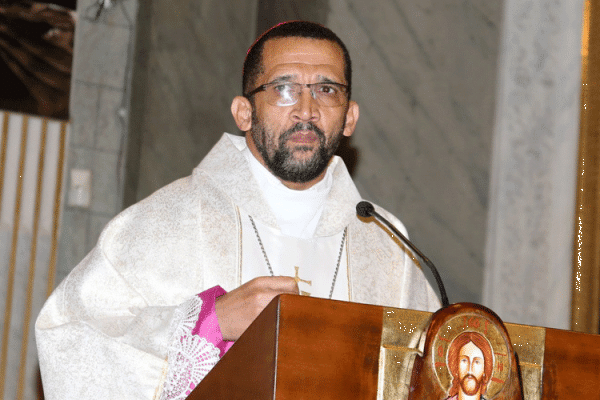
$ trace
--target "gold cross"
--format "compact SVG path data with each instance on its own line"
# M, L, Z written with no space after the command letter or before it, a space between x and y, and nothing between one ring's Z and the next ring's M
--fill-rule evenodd
M298 284L301 282L308 284L310 286L312 286L312 281L304 280L299 277L299 267L297 266L295 266L295 277L293 278L296 282ZM310 296L310 293L304 291L300 291L301 295L306 296Z

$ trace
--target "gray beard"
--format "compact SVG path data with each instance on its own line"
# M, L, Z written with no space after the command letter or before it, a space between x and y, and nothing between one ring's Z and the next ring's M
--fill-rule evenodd
M253 127L251 132L256 146L269 170L276 176L285 181L297 183L306 183L316 178L326 169L338 146L341 139L344 126L333 136L328 146L324 132L312 123L298 123L286 131L279 137L279 141L273 155L269 154L266 143L265 143L267 135L265 128L258 120L253 112L252 118L253 122ZM289 149L286 144L291 135L302 130L309 130L315 133L319 139L319 146L311 158L303 161L296 160L294 156L294 152L303 151L311 151L310 147L298 146L293 149Z

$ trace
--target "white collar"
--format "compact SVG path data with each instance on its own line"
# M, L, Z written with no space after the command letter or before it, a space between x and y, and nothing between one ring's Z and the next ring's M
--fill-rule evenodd
M306 239L313 237L324 208L326 200L333 183L333 171L339 159L334 158L328 167L324 178L308 189L304 190L294 190L287 187L265 167L257 160L246 146L242 151L248 161L251 171L276 218L280 229L283 234Z

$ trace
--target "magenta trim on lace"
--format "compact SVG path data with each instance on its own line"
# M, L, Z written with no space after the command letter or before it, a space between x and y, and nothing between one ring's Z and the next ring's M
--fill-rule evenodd
M192 335L198 335L206 338L211 343L220 350L219 356L222 357L235 342L223 340L222 333L217 318L215 305L216 303L216 298L227 293L224 289L219 286L215 286L197 295L202 301L202 305L198 320L192 331Z

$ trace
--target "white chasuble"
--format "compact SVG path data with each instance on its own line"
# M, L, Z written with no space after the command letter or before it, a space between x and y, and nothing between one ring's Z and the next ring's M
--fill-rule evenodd
M49 400L94 399L158 399L165 387L166 373L180 364L169 353L173 346L185 344L169 327L188 325L184 316L198 313L188 302L218 284L228 291L253 277L270 275L265 259L248 217L253 216L275 275L294 276L297 266L300 290L321 297L328 297L332 282L344 228L348 226L348 235L341 258L333 298L369 304L434 311L439 308L439 301L419 268L395 241L377 224L357 219L355 207L361 197L341 160L333 159L324 178L307 191L287 192L268 176L256 178L244 154L246 146L244 137L225 135L191 175L176 181L122 212L107 225L94 248L56 289L45 305L36 323L36 338L45 398ZM391 214L376 206L377 210L404 230L400 222ZM185 368L174 373L187 374Z

